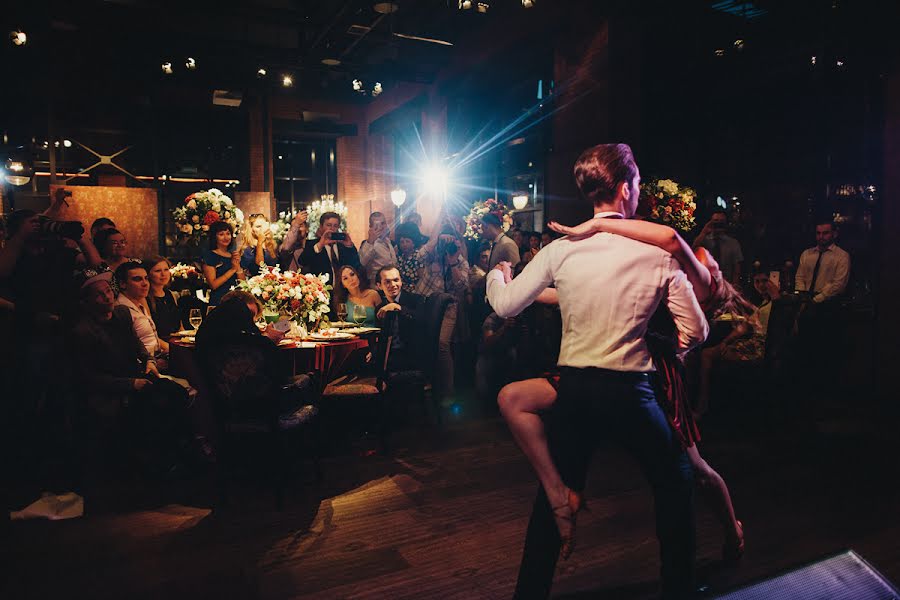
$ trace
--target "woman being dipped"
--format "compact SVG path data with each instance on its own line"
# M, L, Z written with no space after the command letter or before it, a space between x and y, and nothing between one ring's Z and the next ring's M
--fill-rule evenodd
M532 464L550 500L561 537L561 556L567 559L574 547L575 516L582 504L581 494L565 486L550 456L540 413L550 408L556 399L555 378L551 376L512 383L503 388L498 397L499 407L517 442ZM660 403L689 458L695 473L697 483L725 530L723 558L730 561L739 559L744 550L743 525L735 516L728 489L723 479L700 455L696 445L699 433L685 395L682 367L673 350L666 349L658 336L648 336L648 342L665 393L659 396ZM575 227L567 227L551 222L550 229L577 239L604 232L620 235L659 247L669 252L678 260L707 315L727 309L749 317L754 309L731 285L724 281L717 263L703 248L696 254L672 228L644 221L596 218ZM556 289L548 289L538 298L538 302L557 303Z
M354 307L363 307L366 314L365 321L357 324L369 327L377 326L376 314L381 304L381 298L377 291L369 287L364 271L358 270L354 267L346 265L341 267L336 292L336 302L341 303L346 303L348 320L354 321Z
M240 254L234 250L233 238L234 234L233 228L229 223L222 221L215 221L208 230L209 250L202 256L202 272L210 288L209 306L216 306L220 303L224 295L241 280L246 278L240 263Z
M278 252L268 218L261 214L251 214L246 221L243 229L244 237L241 247L239 251L241 256L240 263L243 270L251 277L258 274L260 266L265 265L272 268L279 264Z

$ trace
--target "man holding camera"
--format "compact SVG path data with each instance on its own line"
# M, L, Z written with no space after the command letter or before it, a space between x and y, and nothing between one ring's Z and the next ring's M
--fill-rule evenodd
M349 233L343 233L338 231L340 227L340 216L334 212L325 212L320 217L319 221L318 238L307 241L305 248L299 258L299 263L304 273L319 274L329 274L330 278L329 283L334 286L340 276L340 267L346 265L359 266L359 256Z
M733 285L739 285L741 276L741 264L744 260L740 243L727 233L728 224L727 213L723 210L716 210L694 241L693 248L703 247L711 253L718 263L725 279Z

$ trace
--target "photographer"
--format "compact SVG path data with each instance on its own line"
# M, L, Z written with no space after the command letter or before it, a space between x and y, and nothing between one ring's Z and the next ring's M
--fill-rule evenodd
M711 253L718 263L725 279L733 285L740 287L741 273L741 265L744 260L740 243L727 233L728 227L727 213L723 210L713 212L710 219L693 242L693 249L704 247Z

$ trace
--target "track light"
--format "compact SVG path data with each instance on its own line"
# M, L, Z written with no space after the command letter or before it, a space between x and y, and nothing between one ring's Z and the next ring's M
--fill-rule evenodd
M374 97L376 97L382 93L383 89L382 85L380 82L376 82L373 87L371 94Z
M476 6L477 12L482 13L487 13L490 7L489 3L487 2L478 2Z
M170 75L174 72L173 71L172 63L167 61L167 62L162 63L161 67L162 71L165 75Z
M458 8L461 10L468 10L472 8L474 3L470 0L459 0L458 4Z
M525 8L532 8L534 5L534 0L522 0L522 6Z
M267 70L265 68L261 67L257 70L256 74L257 78L261 78L259 79L265 78L267 74Z
M352 86L354 91L359 92L364 92L363 87L363 83L362 81L358 79L354 79L352 82Z
M10 32L10 38L13 44L17 46L21 46L27 44L27 36L25 32L20 30L15 30Z
M194 58L188 57L185 62L185 66L188 70L192 70L196 69L196 62Z
M283 75L282 82L283 87L288 88L293 86L293 79L291 75Z

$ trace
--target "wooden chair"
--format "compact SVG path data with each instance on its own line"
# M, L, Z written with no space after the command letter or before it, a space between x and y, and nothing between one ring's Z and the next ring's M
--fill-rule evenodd
M369 369L363 369L359 372L342 375L327 384L322 393L322 406L351 403L362 403L367 407L371 407L376 411L379 424L379 439L384 452L388 452L388 440L391 421L386 395L389 385L387 368L393 337L393 320L397 318L396 313L388 313L382 331L377 340L374 358ZM367 352L366 348L361 352Z
M263 460L270 471L270 478L275 490L277 507L282 509L286 476L290 472L296 452L291 448L291 442L305 438L310 448L316 479L321 479L322 475L318 459L317 408L311 401L315 392L310 376L299 376L291 384L283 385L278 382L279 363L275 347L268 339L254 335L247 335L213 350L203 372L211 394L213 409L220 428L222 443L219 456L218 479L223 500L227 500L229 471L235 462L237 439L242 436L256 436L264 438L266 450Z

